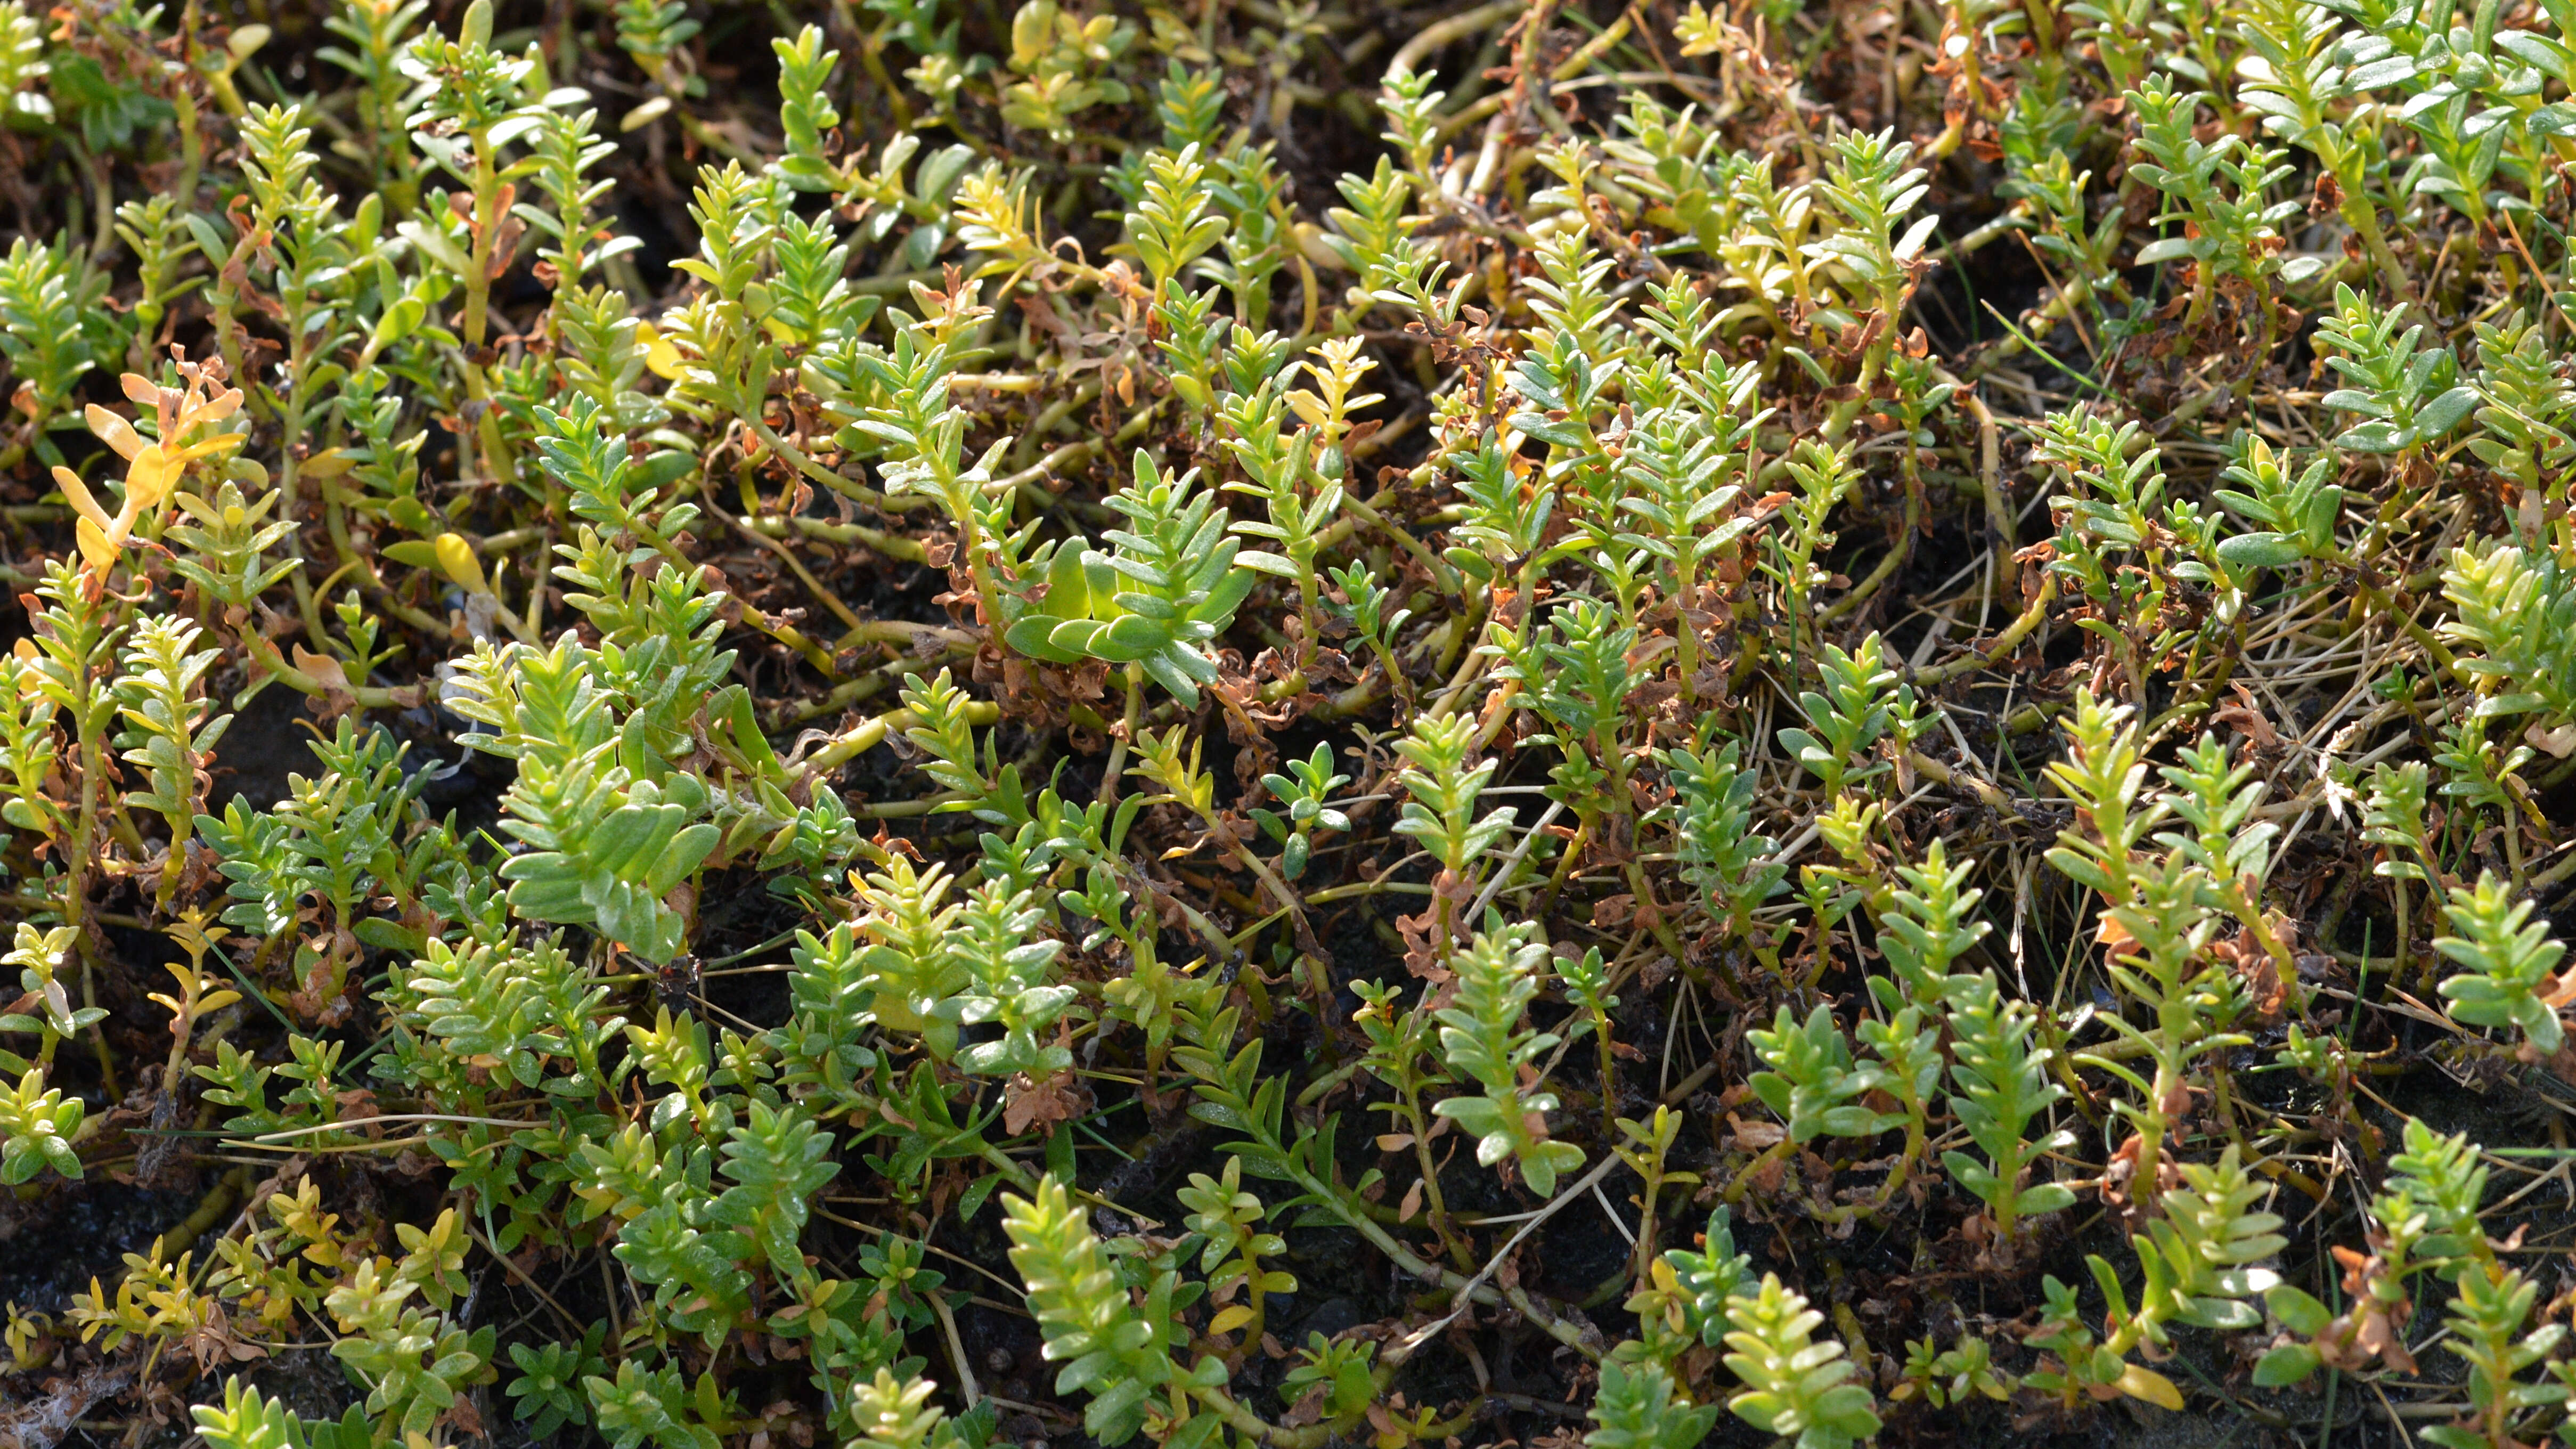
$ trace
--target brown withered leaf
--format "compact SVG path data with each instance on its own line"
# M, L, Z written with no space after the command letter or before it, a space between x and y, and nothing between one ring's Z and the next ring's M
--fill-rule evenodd
M234 1336L230 1330L228 1316L220 1306L208 1301L201 1305L203 1314L194 1329L180 1340L180 1345L196 1363L201 1374L218 1364L228 1362L247 1362L267 1356L267 1349L258 1344L244 1341Z
M2227 724L2246 737L2251 747L2257 750L2267 750L2277 746L2280 739L2278 730L2261 710L2243 683L2238 681L2231 687L2236 702L2216 710L2211 717L2214 722Z
M1015 1074L1006 1086L1004 1122L1006 1132L1016 1137L1034 1126L1043 1127L1050 1136L1056 1124L1077 1119L1090 1107L1090 1091L1079 1083L1070 1068L1039 1082L1024 1073Z
M1757 1121L1749 1122L1730 1111L1727 1118L1730 1128L1729 1146L1736 1149L1758 1152L1776 1145L1786 1138L1786 1129L1775 1123Z
M2562 1081L2576 1084L2576 1040L2562 1040L2559 1049L2548 1057L2544 1064L2546 1069Z
M1330 1386L1325 1383L1316 1383L1307 1390L1280 1416L1279 1423L1285 1428L1295 1428L1317 1423L1322 1419Z
M1416 977L1434 984L1439 1005L1445 1005L1449 984L1453 977L1435 943L1435 926L1445 908L1454 934L1468 928L1462 917L1475 900L1475 884L1444 869L1433 881L1433 897L1420 914L1397 917L1396 926L1406 946L1405 960L1408 971Z
M2129 1201L2129 1185L2136 1172L2138 1156L2142 1147L2140 1139L2133 1135L2121 1144L2105 1167L2100 1184L2100 1190L2105 1202L2125 1208Z
M2214 944L2212 951L2244 983L2256 1020L2267 1024L2278 1020L2286 1002L2287 989L2280 976L2278 964L2266 950L2247 933L2240 932Z

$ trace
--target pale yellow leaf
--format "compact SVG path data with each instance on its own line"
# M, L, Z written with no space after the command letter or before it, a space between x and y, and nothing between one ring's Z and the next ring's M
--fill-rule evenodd
M208 436L182 448L166 448L172 457L185 461L236 451L246 440L245 434L220 432Z
M440 535L431 541L442 572L461 587L475 593L486 593L490 591L471 544L462 535L450 533Z
M332 449L305 460L298 469L305 478L320 480L336 478L346 474L354 466L354 458L342 450Z
M2177 1388L2166 1376L2138 1365L2130 1365L2115 1385L2122 1393L2173 1411L2180 1411L2186 1406Z
M675 380L681 375L683 360L675 345L661 336L651 323L638 323L636 338L644 347L647 368L666 380Z
M131 460L146 446L145 441L126 419L96 404L89 404L84 411L84 419L94 435L113 449L122 457Z
M65 467L57 466L52 469L52 477L62 491L66 501L80 518L91 522L103 532L110 523L110 518L77 474Z
M128 522L159 507L183 471L184 464L158 444L146 447L132 458L126 481Z
M86 515L76 521L76 540L83 558L93 570L102 573L112 567L120 552L119 546L109 541L108 535Z
M193 425L220 422L228 419L237 413L243 400L243 393L238 389L227 389L210 398L201 406L190 411L184 419L185 425Z

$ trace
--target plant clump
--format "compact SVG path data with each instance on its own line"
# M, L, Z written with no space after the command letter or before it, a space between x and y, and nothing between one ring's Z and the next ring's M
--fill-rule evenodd
M1509 1L1370 10L1296 0L895 0L754 7L694 0L303 0L175 7L0 0L0 577L0 1304L0 1445L340 1449L538 1441L629 1449L979 1449L987 1444L1841 1446L2107 1435L2135 1414L2483 1449L2574 1441L2565 919L2576 860L2576 7L2558 0Z

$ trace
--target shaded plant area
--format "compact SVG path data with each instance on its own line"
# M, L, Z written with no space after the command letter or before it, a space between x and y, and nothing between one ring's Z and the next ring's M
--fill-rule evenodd
M0 913L0 1448L420 1449L482 1441L637 1449L1797 1444L2171 1441L2504 1449L2576 1438L2576 1051L2562 922L2576 875L2576 8L2559 0L1541 0L1374 9L1304 0L821 0L0 2Z

